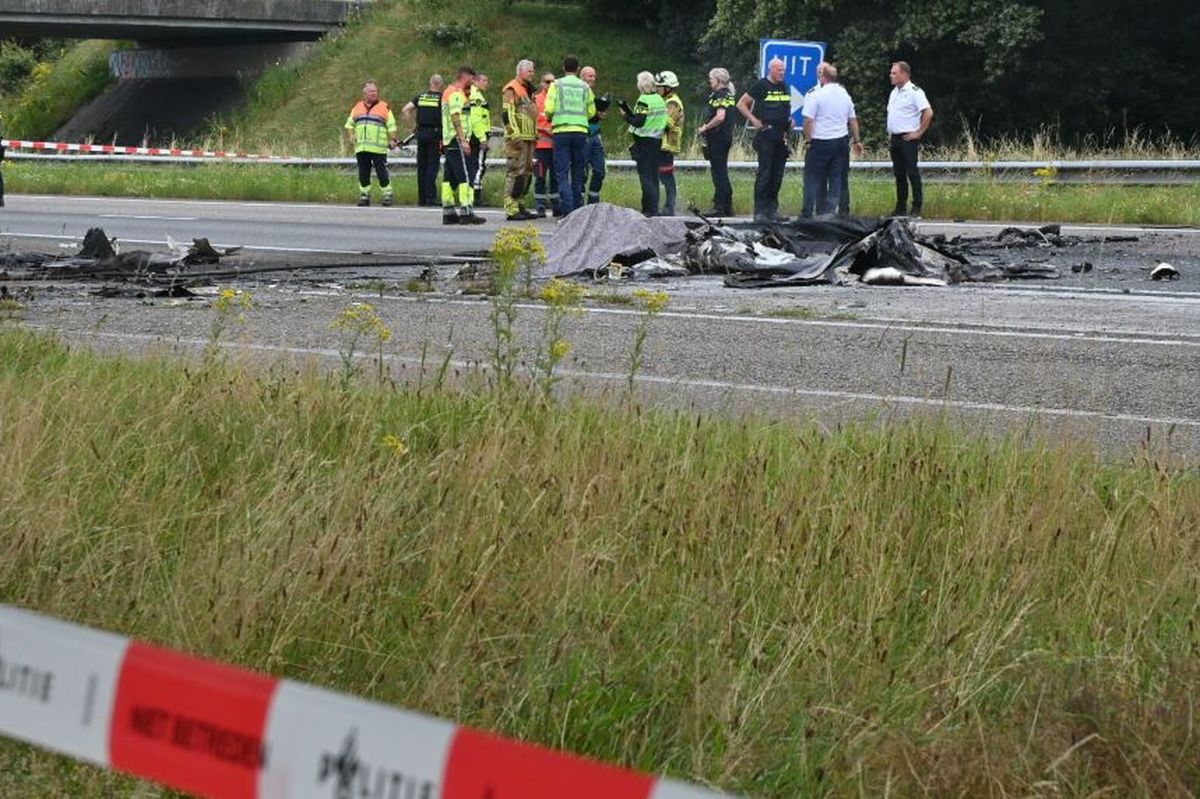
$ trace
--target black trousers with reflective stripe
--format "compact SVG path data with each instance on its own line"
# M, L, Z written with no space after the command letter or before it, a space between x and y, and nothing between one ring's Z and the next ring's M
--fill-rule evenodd
M387 154L360 152L355 155L358 167L360 187L370 186L372 171L376 173L381 188L387 188L390 184L390 179L387 162Z

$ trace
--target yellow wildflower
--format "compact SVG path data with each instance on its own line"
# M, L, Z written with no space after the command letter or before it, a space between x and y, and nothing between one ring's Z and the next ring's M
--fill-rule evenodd
M572 347L569 341L562 339L556 339L550 346L550 357L556 361L560 361L568 355L571 351Z
M540 295L542 300L551 306L562 307L571 307L579 304L582 300L585 292L581 285L556 278L552 278L543 288Z
M1054 182L1058 175L1059 171L1057 167L1053 166L1049 166L1045 167L1041 167L1034 170L1034 175L1042 179L1044 184L1048 184Z
M238 308L248 311L252 306L252 298L251 293L231 288L224 288L219 291L217 297L213 304L214 309L221 314L226 314Z
M374 306L368 303L355 303L344 309L334 320L331 324L331 329L348 331L357 335L369 335L381 343L389 341L393 333L376 311Z
M390 433L384 436L381 442L384 447L393 451L396 455L401 457L409 453L409 448L405 442L399 437Z
M632 295L636 303L649 314L654 315L664 310L667 306L669 302L669 295L664 291L653 291L643 288L638 288L633 291Z

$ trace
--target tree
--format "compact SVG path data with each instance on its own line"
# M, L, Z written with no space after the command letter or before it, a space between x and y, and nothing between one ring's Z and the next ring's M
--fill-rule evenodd
M751 0L718 0L705 40L739 43L743 59L738 68L746 75L757 69L757 42L760 37L798 38L828 42L828 56L839 64L845 85L859 98L859 113L869 138L883 138L881 96L887 92L886 74L892 60L909 60L921 72L928 63L953 63L957 74L951 78L946 70L925 72L932 79L936 75L937 90L931 92L940 117L954 119L954 111L968 105L957 100L960 93L981 94L1004 79L1010 65L1041 38L1042 9L1019 0L918 0L898 5L872 0L779 0L767 4Z

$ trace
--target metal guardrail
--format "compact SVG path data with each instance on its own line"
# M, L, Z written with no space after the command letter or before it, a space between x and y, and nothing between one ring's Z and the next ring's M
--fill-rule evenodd
M994 161L923 161L920 166L927 178L934 180L963 180L984 175L1003 181L1069 182L1101 182L1127 184L1189 183L1200 179L1200 160L1108 160L1090 159L1073 161L1060 160ZM107 162L112 163L195 164L214 163L213 159L185 155L171 156L10 152L6 158L15 161L47 161L71 163ZM267 164L297 167L354 167L357 161L348 157L316 157L261 160L228 160L243 165ZM853 161L850 166L854 174L891 174L892 163L883 161ZM675 167L683 171L708 170L708 162L701 160L677 160ZM630 159L609 159L606 164L614 170L633 170L636 164ZM416 167L415 157L391 155L389 165L403 167ZM753 171L758 165L752 161L729 162L731 171ZM803 171L803 161L790 160L786 168L790 171ZM503 159L498 157L492 160L497 166Z

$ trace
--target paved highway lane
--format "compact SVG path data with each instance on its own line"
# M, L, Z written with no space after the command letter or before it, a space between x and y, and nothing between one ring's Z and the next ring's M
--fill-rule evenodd
M659 284L671 293L671 308L654 322L637 388L644 398L670 406L817 419L826 424L878 413L946 412L973 429L1078 433L1117 453L1149 440L1200 456L1200 293L1197 232L1120 229L1144 238L1122 252L1070 252L1116 270L1053 283L916 288L841 286L745 291L725 289L716 278L687 278ZM78 236L101 215L109 234L150 241L204 235L224 244L245 244L252 231L269 247L357 252L445 252L486 247L497 225L465 230L437 226L437 211L253 204L14 198L16 214L0 213L6 231L27 235ZM487 359L490 305L484 299L453 296L449 272L435 295L380 295L324 276L311 280L265 277L250 284L258 303L236 345L257 356L337 359L337 340L328 323L351 301L372 301L395 331L388 357L393 373L412 376L424 350L432 363L447 358L460 371ZM25 322L100 347L139 351L178 347L189 353L204 345L210 323L202 302L98 300L83 286L39 286L24 315ZM628 353L638 319L635 311L610 302L595 302L567 327L575 348L565 368L568 387L583 391L620 391L626 378ZM1144 266L1165 256L1180 264L1187 279L1164 285L1147 280ZM527 346L535 346L541 335L542 309L533 302L522 306L518 332ZM922 223L927 229L994 232L995 228ZM630 289L629 285L599 287L601 294ZM539 223L550 234L554 223Z
M22 240L33 247L37 242L80 240L90 227L99 226L125 244L141 247L166 244L168 237L185 242L197 237L206 237L216 246L244 246L260 252L309 252L334 254L371 253L438 253L488 248L503 217L502 212L482 209L489 224L465 227L441 225L441 209L395 208L269 203L29 196L8 195L5 208L0 210L0 238L11 238L10 248L20 249Z
M826 425L875 413L945 412L976 429L1080 434L1115 453L1135 448L1148 438L1196 457L1200 449L1200 335L1174 336L1131 330L1114 334L855 320L783 319L743 314L677 310L655 319L637 389L646 398L672 407L817 419ZM262 285L254 289L257 304L245 329L233 335L233 346L256 356L337 361L338 340L328 323L352 301L374 302L395 334L388 346L389 369L401 378L415 376L423 354L431 368L446 358L458 372L488 361L490 304L481 299L396 297L330 287L309 290ZM210 315L200 305L164 300L152 302L98 301L79 292L56 292L38 298L25 313L26 323L62 332L71 340L136 352L180 349L195 354L206 342ZM576 346L564 368L569 389L621 392L638 315L626 308L594 306L568 323L566 335ZM521 306L518 339L531 351L541 339L542 308L533 303Z

